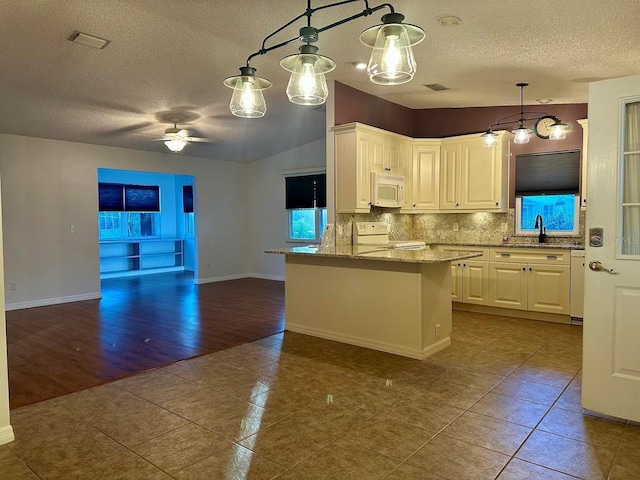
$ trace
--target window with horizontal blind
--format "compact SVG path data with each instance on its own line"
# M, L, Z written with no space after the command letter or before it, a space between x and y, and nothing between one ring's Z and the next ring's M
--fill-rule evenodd
M99 214L98 212L99 240L131 239L136 238L160 238L160 197L159 186L132 185L116 183L102 183L98 185Z
M326 208L326 174L317 174L315 175L306 175L286 177L285 181L286 185L286 209L303 208Z
M115 183L99 183L98 188L99 211L156 212L160 212L160 186L152 185L145 186L141 185L130 185Z
M194 211L193 204L193 185L183 185L183 213L191 213Z
M326 225L327 220L326 197L326 174L314 174L310 175L302 175L285 177L285 207L288 212L288 241L295 242L319 242Z
M516 183L515 187L516 203L516 234L535 235L540 233L541 224L547 235L579 235L579 194L580 172L580 150L521 155L516 155ZM535 228L536 219L542 219Z

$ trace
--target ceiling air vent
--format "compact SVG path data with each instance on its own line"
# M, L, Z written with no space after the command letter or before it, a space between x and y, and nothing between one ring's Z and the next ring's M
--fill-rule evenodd
M104 49L111 41L104 39L84 33L76 31L67 39L73 42L87 46L99 49Z
M436 83L434 84L425 84L426 87L434 91L441 91L450 90L449 88L443 85Z

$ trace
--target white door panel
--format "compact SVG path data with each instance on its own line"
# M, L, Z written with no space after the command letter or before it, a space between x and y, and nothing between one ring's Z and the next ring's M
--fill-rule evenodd
M598 227L604 230L602 247L586 247L586 264L597 259L606 268L614 271L585 269L584 337L582 407L615 416L640 421L640 290L640 258L637 247L639 232L640 210L635 193L640 191L640 172L633 163L639 154L634 150L640 142L640 108L630 108L627 104L640 101L640 75L592 83L589 87L589 126L587 176L587 187L591 200L588 204L586 230Z

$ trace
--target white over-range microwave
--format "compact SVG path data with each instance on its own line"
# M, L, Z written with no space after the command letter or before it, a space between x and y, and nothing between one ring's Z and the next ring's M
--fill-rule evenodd
M371 205L381 207L398 208L403 206L404 198L405 177L383 173L371 172Z

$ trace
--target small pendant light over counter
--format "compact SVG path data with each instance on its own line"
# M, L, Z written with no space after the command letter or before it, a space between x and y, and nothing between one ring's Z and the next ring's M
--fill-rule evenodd
M556 117L545 112L528 112L524 110L524 88L528 86L528 83L517 83L516 86L520 88L520 112L501 118L486 131L480 135L484 138L484 147L494 147L497 143L497 136L493 129L495 127L505 126L517 124L516 128L512 130L515 144L524 144L529 143L531 136L531 132L541 139L556 140L564 140L569 126ZM527 127L526 122L535 121L533 130ZM530 115L539 115L537 116L528 116Z

